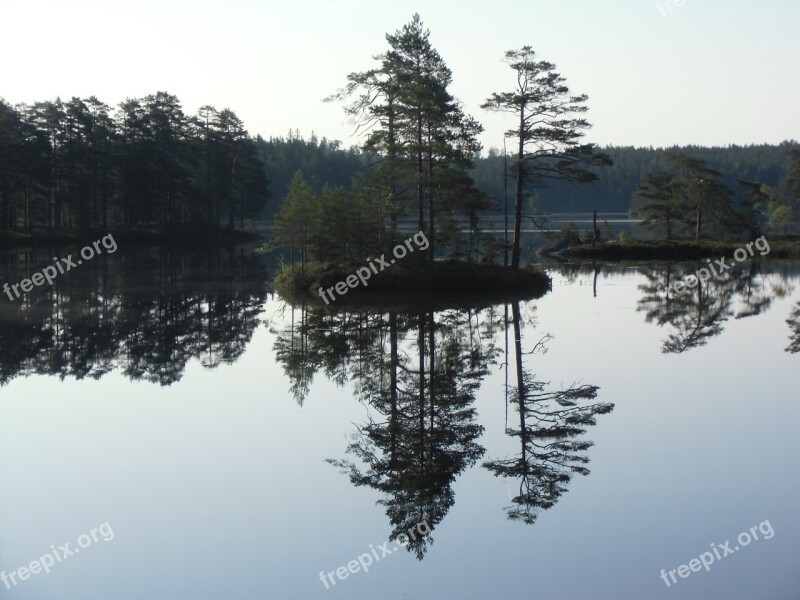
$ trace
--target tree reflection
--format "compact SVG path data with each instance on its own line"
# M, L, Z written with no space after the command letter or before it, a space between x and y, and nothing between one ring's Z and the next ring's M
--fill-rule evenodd
M259 316L265 297L266 268L241 249L185 254L165 249L149 249L98 257L56 280L52 287L38 288L28 295L13 302L3 301L0 316L0 386L15 377L39 374L98 379L117 368L132 380L143 380L169 385L181 379L187 363L193 358L200 359L205 367L212 368L240 357L260 322ZM29 251L6 256L5 281L18 281L37 271L53 252Z
M739 273L735 280L736 282L735 291L742 307L735 313L735 320L759 315L767 311L772 305L775 295L768 289L758 263L753 262L749 264L746 270Z
M519 493L511 499L512 506L507 509L508 519L524 521L527 525L534 523L540 510L551 508L566 489L574 474L586 475L590 472L586 466L589 460L585 452L592 446L592 442L581 437L589 426L596 425L596 415L610 413L615 406L610 403L585 404L597 397L598 386L573 384L566 389L546 390L547 383L538 380L523 367L519 303L512 303L517 384L512 390L512 397L519 419L518 428L505 430L508 435L519 440L520 453L513 458L489 460L482 465L497 477L519 478ZM550 336L544 336L528 354L544 353Z
M662 344L662 352L679 354L707 344L710 338L720 335L724 330L724 323L731 317L739 319L760 315L771 306L773 297L760 273L756 264L751 264L744 270L727 272L703 282L696 278L690 280L697 283L681 295L665 293L679 281L684 281L699 268L699 264L691 268L687 265L679 266L668 264L651 268L644 273L648 281L640 287L641 295L638 310L645 312L645 321L662 326L669 325L672 329Z
M334 313L300 306L290 328L276 331L278 358L289 376L298 402L303 403L312 374L320 369L340 385L350 381L369 413L352 435L344 459L328 459L357 485L377 490L391 525L390 540L399 540L404 532L424 521L433 533L455 502L453 485L459 475L482 459L486 451L479 441L484 429L478 421L474 404L477 390L502 352L497 343L498 334L511 326L506 303L500 311L498 306L408 310L351 310ZM521 458L490 461L484 465L497 476L521 478L521 490L509 515L533 522L535 509L553 506L574 473L588 474L586 452L592 443L581 437L597 415L612 411L613 404L588 403L597 396L597 386L574 385L565 390L549 391L522 368L520 305L516 301L512 305L519 382L515 392L520 421L520 430L507 432L521 441ZM407 549L422 560L434 536L409 540ZM292 364L310 365L308 371L290 368Z
M432 310L411 314L390 313L381 316L378 323L367 321L355 328L359 332L371 331L372 349L361 348L359 360L354 360L350 372L355 381L361 401L371 408L367 423L358 427L346 452L356 460L329 460L348 474L354 485L371 487L384 494L379 503L385 506L392 528L390 539L395 540L411 527L425 521L432 532L454 503L453 484L457 476L479 459L486 451L477 441L483 431L473 405L476 392L497 352L493 340L493 333L500 323L493 310L475 312L466 309L437 312ZM408 542L407 548L421 560L433 539L431 535Z
M790 337L790 343L786 350L786 351L794 354L800 352L800 301L799 301L791 314L790 318L786 321L790 328L792 334Z

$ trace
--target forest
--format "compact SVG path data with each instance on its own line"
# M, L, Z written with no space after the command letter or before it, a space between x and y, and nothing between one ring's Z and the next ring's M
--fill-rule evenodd
M748 227L742 211L764 224L774 221L787 232L800 212L800 145L795 141L747 146L647 148L601 146L583 141L591 125L586 119L588 95L571 92L553 64L543 60L528 46L505 53L519 87L506 92L489 94L481 109L522 117L521 125L507 131L508 150L484 149L479 141L483 127L448 90L454 76L433 45L418 15L387 38L388 46L370 70L349 74L344 86L326 99L340 103L362 133L359 145L345 148L341 142L289 129L287 137L252 136L233 110L203 105L193 116L185 112L178 97L164 91L123 101L114 108L95 97L47 100L13 106L0 98L0 238L11 232L78 232L90 229L160 230L184 236L188 227L250 229L256 220L277 221L279 236L296 238L287 223L288 206L281 220L282 203L293 196L289 186L299 173L308 189L308 201L343 228L342 211L358 212L360 220L381 225L360 238L386 241L401 219L416 221L436 245L453 245L465 220L476 234L482 217L502 214L504 200L519 224L522 214L613 212L642 216L672 238L672 214L658 216L653 187L671 171L675 207L689 229L693 217L690 205L697 191L677 174L692 161L714 184L700 190L731 215L728 225ZM685 156L682 168L674 156Z
M114 109L96 98L47 101L13 107L0 100L0 230L44 228L81 231L92 228L159 226L165 227L189 224L244 226L244 220L258 217L268 198L267 179L256 145L233 110L202 106L195 116L186 116L177 97L162 91L142 98L128 98Z
M667 152L682 153L702 160L722 174L722 181L730 190L737 189L737 179L763 183L782 195L786 187L789 165L788 150L800 148L798 142L786 141L779 145L764 144L743 146L733 145L725 147L677 146L666 148L643 148L602 145L601 150L609 156L614 163L612 167L597 170L597 180L588 185L578 186L565 182L553 182L549 187L538 190L532 201L532 208L544 213L590 212L594 210L605 212L628 213L632 208L636 189L647 173L666 169L668 165ZM475 161L474 177L478 186L502 205L504 191L502 150L493 148ZM513 180L509 180L509 186L513 185Z
M676 146L665 148L618 146L601 146L600 150L609 156L614 163L613 167L597 169L597 180L588 185L576 185L566 182L553 182L549 187L540 189L530 200L530 209L545 213L585 213L590 211L628 213L633 207L636 189L647 174L668 168L667 152L680 153L699 158L721 173L724 184L733 191L737 188L737 180L760 182L783 196L788 186L789 150L800 148L800 142L787 141L777 145L732 145L724 147ZM344 148L341 143L312 135L307 139L296 130L289 132L288 136L265 139L257 136L256 143L268 174L271 199L264 212L264 218L273 218L293 176L299 169L315 191L320 192L325 184L332 186L346 186L357 172L369 169L374 157L355 146ZM488 214L501 210L504 196L504 162L510 166L512 158L504 160L502 150L492 147L473 156L474 167L470 172L478 188L492 198L492 208L484 212ZM513 177L509 176L507 181L509 197L513 187Z
M39 228L123 227L146 224L213 223L241 227L246 220L273 219L295 173L300 170L311 187L319 193L324 186L348 186L357 173L371 171L375 157L355 146L346 148L337 140L300 135L299 130L289 130L288 135L268 138L249 136L233 111L204 107L195 117L186 117L177 98L163 91L140 100L128 100L114 110L95 98L47 101L13 107L0 99L0 230ZM789 150L800 148L798 142L788 141L781 144L718 147L678 146L669 148L601 147L615 165L597 170L597 180L587 186L555 181L529 199L528 210L545 213L598 212L628 213L633 208L636 189L647 174L667 168L667 152L677 152L700 158L721 173L723 183L731 190L737 189L737 180L759 182L782 196L788 187ZM513 176L505 181L503 152L494 147L474 155L471 173L476 185L492 202L484 215L502 211L504 183L513 188ZM793 203L794 214L800 214L800 205Z
M800 148L800 142L787 141L777 145L764 144L743 146L733 145L724 147L674 146L666 148L619 146L601 146L600 150L609 156L614 163L612 167L597 169L597 180L588 185L576 185L566 182L554 182L548 187L538 190L529 203L531 210L547 213L584 213L593 211L627 213L633 208L636 189L647 174L668 168L667 152L680 153L699 158L721 173L723 182L731 190L738 189L737 180L759 182L774 190L776 194L783 195L788 185L789 150ZM320 192L325 184L332 186L346 186L357 172L369 169L374 157L353 146L345 149L341 143L312 135L307 139L297 131L290 131L287 137L278 137L265 140L257 136L256 143L268 174L271 200L264 210L263 218L273 218L293 176L299 169L315 191ZM504 194L504 161L502 149L492 147L477 154L472 160L474 167L470 172L478 188L492 199L492 208L484 212L490 214L502 210ZM513 176L507 178L509 202L513 201ZM509 157L505 162L510 165L513 159Z

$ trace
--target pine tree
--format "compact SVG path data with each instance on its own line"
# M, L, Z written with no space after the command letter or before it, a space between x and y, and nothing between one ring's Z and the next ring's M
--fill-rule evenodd
M431 244L427 252L428 284L432 284L433 257L436 240L436 223L439 207L445 204L444 184L450 171L456 171L465 177L472 164L471 159L480 149L477 137L483 128L477 121L465 114L448 89L452 81L452 73L430 41L430 31L425 29L418 14L394 34L387 34L388 51L378 56L379 66L366 72L350 74L347 86L332 98L337 99L354 98L345 110L358 121L357 131L368 131L364 146L365 151L378 153L384 165L385 180L390 190L390 225L395 227L402 197L408 205L416 205L419 230L427 232Z
M731 201L731 191L723 184L721 173L708 165L705 161L682 152L667 152L664 157L675 173L674 188L676 193L678 209L687 228L693 229L695 242L705 234L713 232L721 233L734 227L735 215Z
M678 216L678 208L675 196L675 179L673 175L663 171L646 174L644 182L640 183L636 190L636 195L641 201L638 207L640 214L643 218L642 224L649 229L664 228L666 239L670 241L673 237L673 224Z
M516 164L512 166L516 180L514 236L512 254L512 269L518 269L520 264L522 207L525 189L546 186L550 181L561 180L582 183L594 181L598 176L588 167L595 166L607 166L612 164L608 156L597 151L594 144L583 143L582 139L590 125L581 115L588 110L586 95L572 95L553 63L537 59L535 52L529 45L506 53L506 59L516 76L517 86L511 92L493 93L482 106L486 110L509 113L517 119L516 127L507 131L506 136L517 139Z
M305 275L305 267L308 255L309 232L312 226L316 200L314 192L304 177L302 172L298 170L292 180L288 188L287 193L280 208L276 214L274 235L272 245L276 247L288 247L291 252L291 263L295 262L294 252L299 250L301 263L301 274Z

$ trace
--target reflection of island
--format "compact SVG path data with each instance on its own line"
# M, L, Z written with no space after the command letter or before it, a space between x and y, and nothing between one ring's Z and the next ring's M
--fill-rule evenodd
M519 494L512 498L512 505L508 510L508 518L531 524L535 522L539 509L550 509L566 490L573 474L587 475L589 471L585 465L590 461L585 453L593 444L582 437L588 426L596 425L595 416L612 412L614 405L609 403L586 403L597 396L598 386L572 384L569 388L558 390L545 390L546 382L537 381L523 366L519 305L515 302L512 306L517 384L513 389L511 402L515 404L519 419L519 426L515 429L507 429L507 434L519 440L520 452L516 457L508 459L496 459L485 462L483 466L499 477L519 478ZM547 336L536 344L529 354L546 351Z
M98 379L110 371L120 369L130 378L168 385L180 379L190 358L199 358L208 369L235 360L242 354L259 322L259 313L266 296L264 281L268 278L265 269L241 250L185 254L163 249L138 251L99 258L56 280L52 287L38 289L19 301L2 303L0 315L0 385L15 377L42 374ZM23 262L13 254L12 268L2 274L6 281L17 281L36 269L51 254L26 251Z
M457 476L483 456L484 448L476 442L484 430L476 421L475 394L496 353L492 333L499 323L491 312L454 311L422 312L415 315L391 313L376 318L363 317L358 325L349 319L351 328L345 332L365 331L372 325L372 347L368 351L362 344L354 343L359 360L354 360L350 372L356 383L361 400L372 409L369 421L358 429L346 451L358 462L347 460L330 460L348 474L354 485L371 487L385 494L380 503L385 506L392 528L390 539L395 540L403 532L420 522L426 522L433 531L454 503L453 484ZM421 560L433 538L426 536L408 543L407 548Z
M455 502L453 486L458 476L477 462L486 452L478 440L483 432L474 407L476 391L501 352L495 340L510 326L508 307L466 308L346 312L330 313L300 305L285 316L292 324L285 330L275 330L277 358L283 365L298 403L303 403L315 372L320 371L340 385L351 381L361 402L368 408L368 419L354 431L344 459L327 461L341 469L355 485L377 489L390 522L392 541L415 524L425 521L433 532ZM612 404L586 404L581 401L596 397L596 386L577 386L557 392L547 392L527 374L516 402L521 407L523 460L486 462L495 475L521 477L530 492L519 500L523 510L552 505L569 480L569 473L587 473L585 452L592 443L578 438L593 421L594 415L610 411ZM512 303L515 336L521 376L520 303ZM409 542L408 550L423 559L433 535Z
M800 352L800 300L796 305L790 317L787 321L788 324L792 333L790 337L790 343L786 350L787 352L796 353Z

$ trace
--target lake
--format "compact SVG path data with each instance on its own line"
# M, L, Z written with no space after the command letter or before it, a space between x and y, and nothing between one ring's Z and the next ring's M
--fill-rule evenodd
M797 475L800 363L800 263L750 263L670 300L657 288L694 271L699 264L548 265L553 290L540 298L432 305L418 297L377 306L292 307L269 291L276 264L243 248L189 252L148 247L101 256L21 299L0 298L0 561L2 597L29 599L495 598L575 599L712 598L797 599L800 485ZM2 282L18 282L64 252L55 248L2 254Z

